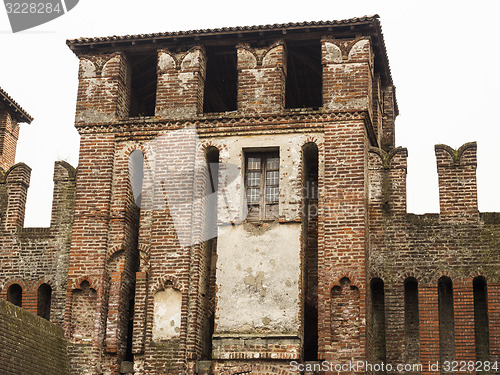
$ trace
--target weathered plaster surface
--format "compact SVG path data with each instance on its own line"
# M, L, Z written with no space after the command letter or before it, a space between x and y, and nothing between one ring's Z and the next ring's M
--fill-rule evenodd
M181 291L169 288L165 290L157 292L154 297L154 307L153 340L156 341L167 339L180 336L181 309L182 301L182 296Z
M216 333L297 333L299 329L300 265L300 223L282 224L275 222L260 226L248 223L232 227L222 236L218 237Z

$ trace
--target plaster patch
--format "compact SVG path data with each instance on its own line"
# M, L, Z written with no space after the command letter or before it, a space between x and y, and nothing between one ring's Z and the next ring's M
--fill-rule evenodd
M180 291L176 289L169 288L165 290L157 292L154 296L153 342L154 341L169 339L180 335L181 312L182 300L182 295Z

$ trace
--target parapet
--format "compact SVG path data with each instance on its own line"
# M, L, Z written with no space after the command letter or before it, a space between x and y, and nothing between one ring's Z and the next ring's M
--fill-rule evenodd
M25 209L28 189L30 184L31 168L27 165L23 163L17 163L4 172L0 167L0 206L2 206L4 214L1 219L2 230L9 232L16 232L18 228L22 228L24 224ZM72 216L72 209L76 184L76 169L66 162L62 161L55 162L54 175L54 186L51 227L56 226L60 221L62 217Z
M446 145L439 144L435 146L435 151L437 162L437 168L439 183L440 217L442 222L477 222L479 219L476 172L477 162L477 146L476 142L470 142L463 145L456 150Z
M465 144L456 150L446 145L439 144L435 146L436 159L439 182L440 216L440 222L471 223L478 222L479 218L477 195L476 169L477 165L477 146L475 142ZM388 152L381 149L372 147L369 151L370 193L370 203L375 211L380 210L385 213L400 214L406 214L406 165L407 150L401 147L395 148Z

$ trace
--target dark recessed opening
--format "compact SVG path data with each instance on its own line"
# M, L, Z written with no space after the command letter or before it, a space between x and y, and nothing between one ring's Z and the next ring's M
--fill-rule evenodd
M445 361L451 361L455 360L455 337L454 314L453 289L451 278L443 276L438 281L438 307L439 317L440 359L442 364Z
M304 360L309 361L314 361L318 360L318 214L317 207L318 203L317 194L318 172L318 147L313 143L308 143L302 147L304 165L303 166L304 175L303 176L303 222L305 226L305 257L304 261L305 267L304 272L306 289L305 294L304 319Z
M130 106L129 117L155 116L157 80L157 56L156 52L152 53L151 52L146 54L134 54L128 55L129 65L131 70L130 95Z
M385 314L385 301L384 284L382 280L378 278L376 278L371 281L371 291L372 313L372 341L373 359L374 363L379 363L386 362L386 337Z
M489 325L487 299L487 287L486 278L479 276L473 279L474 310L475 332L476 354L476 360L484 362L485 361L489 361Z
M233 111L237 110L237 59L236 48L233 46L222 46L218 47L206 47L207 62L206 69L206 78L204 92L204 113L221 112Z
M52 293L52 289L49 285L44 283L38 288L37 309L37 314L43 318L48 320L50 319L51 299Z
M321 53L321 42L318 40L309 40L307 41L288 41L286 45L287 49L287 70L286 87L285 108L310 108L317 109L322 106L322 76Z
M22 307L22 288L19 284L13 284L8 288L7 293L7 301L17 306Z
M416 279L412 277L405 279L404 286L405 321L405 343L407 359L407 363L418 363L420 356L420 352L419 347L420 343L419 336L419 317L418 294L418 283Z

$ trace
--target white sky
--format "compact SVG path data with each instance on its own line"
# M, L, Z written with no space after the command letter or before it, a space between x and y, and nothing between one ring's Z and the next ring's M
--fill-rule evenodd
M50 221L53 165L55 160L66 160L76 167L78 159L79 136L73 126L77 86L78 60L64 42L70 38L118 35L303 21L343 19L371 14L380 14L400 111L397 121L397 145L408 147L408 211L418 213L439 212L434 144L444 143L456 148L469 141L478 141L478 165L479 209L484 212L500 211L500 180L497 160L500 142L496 109L500 104L500 50L497 44L496 1L315 1L239 1L81 0L77 6L67 14L51 22L23 32L12 34L5 9L0 6L0 86L36 119L30 125L22 124L16 162L26 162L32 169L25 226L48 226Z

